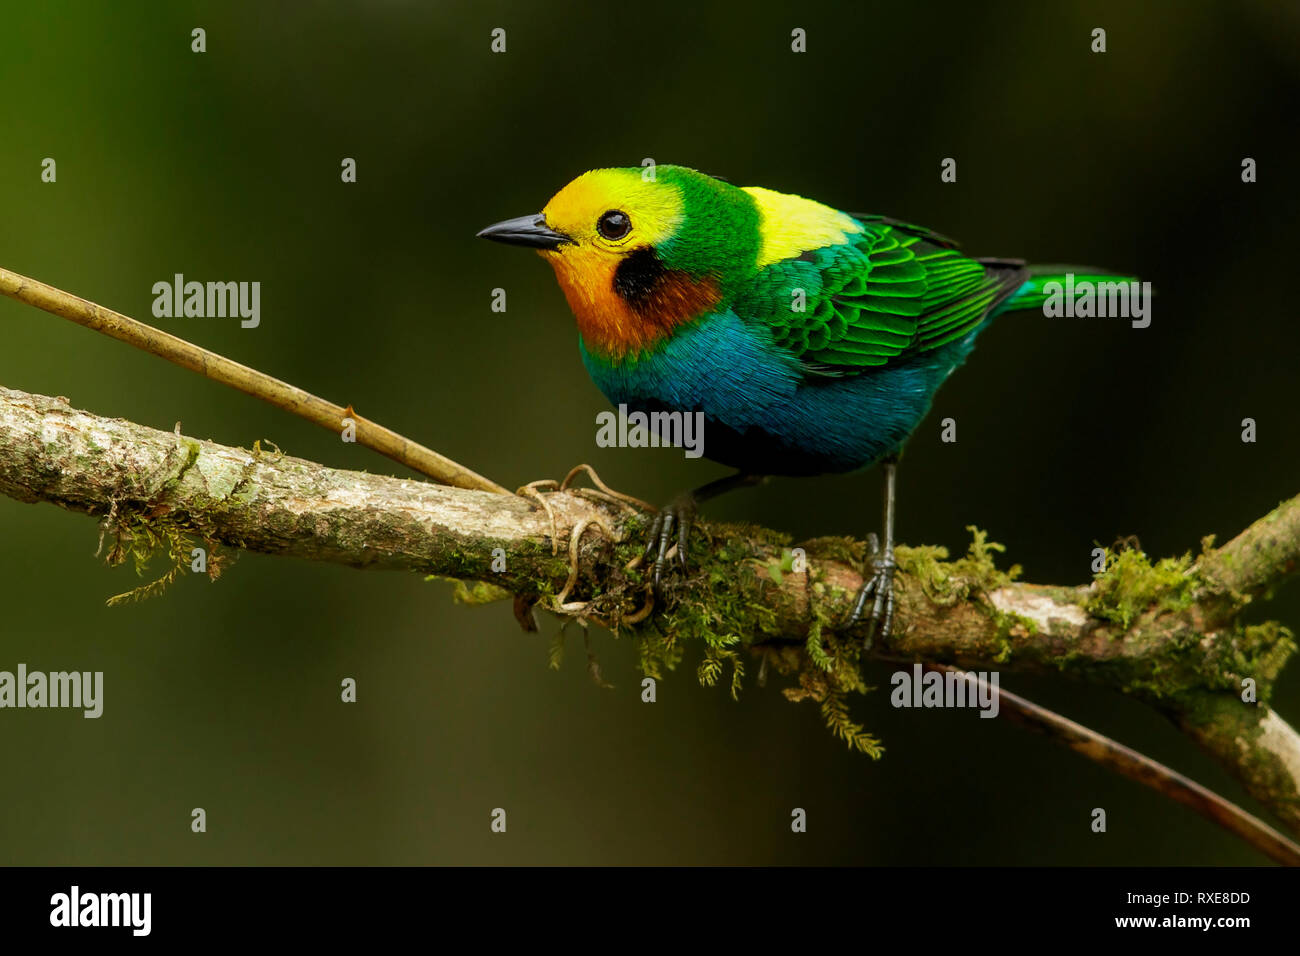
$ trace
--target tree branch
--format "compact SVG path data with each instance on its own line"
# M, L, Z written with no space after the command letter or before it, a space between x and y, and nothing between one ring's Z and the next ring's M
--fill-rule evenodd
M798 678L786 696L817 700L836 733L868 751L875 742L844 714L841 697L863 687L859 667L862 641L835 632L862 581L863 545L846 538L811 539L796 554L782 535L750 526L700 525L692 542L688 574L671 588L666 604L650 616L637 541L645 520L634 508L586 488L534 492L546 508L526 498L341 470L267 451L232 448L74 410L66 401L0 388L0 493L25 502L45 502L102 518L111 562L156 546L193 538L234 548L367 568L403 569L456 578L461 598L477 602L515 595L521 621L531 604L607 626L634 630L644 670L653 675L681 661L684 640L703 641L702 681L713 683L730 663L734 693L743 672L742 649L782 673ZM994 670L1058 672L1128 693L1159 709L1227 768L1294 833L1300 833L1300 737L1267 703L1274 679L1295 646L1287 629L1273 623L1246 626L1239 612L1300 569L1300 497L1284 503L1220 549L1204 541L1202 555L1151 562L1138 551L1111 553L1106 571L1085 587L1022 584L994 566L991 546L978 531L968 554L951 562L942 548L899 548L898 627L871 655Z

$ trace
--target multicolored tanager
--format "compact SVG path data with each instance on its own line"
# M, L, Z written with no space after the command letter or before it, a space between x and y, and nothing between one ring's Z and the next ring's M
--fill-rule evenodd
M578 323L580 356L595 383L611 402L632 410L704 413L704 454L739 471L682 496L656 516L647 550L659 585L676 526L679 558L684 562L686 531L696 503L765 476L853 472L882 461L886 470L883 549L872 535L872 569L847 624L857 623L873 596L869 633L888 634L893 613L895 475L898 453L929 409L936 390L969 355L980 331L1001 312L1042 306L1047 282L1064 279L1065 266L1036 271L1017 259L969 258L954 242L925 228L881 216L846 213L814 201L758 187L740 187L682 166L590 170L567 185L539 213L497 223L478 233L483 238L535 248L552 266Z

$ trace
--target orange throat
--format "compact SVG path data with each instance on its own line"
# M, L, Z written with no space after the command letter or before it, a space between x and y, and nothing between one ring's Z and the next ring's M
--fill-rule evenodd
M619 272L619 260L606 256L585 255L577 250L544 254L553 266L559 283L576 318L579 331L588 350L613 361L651 350L671 335L675 329L714 309L722 299L715 279L692 277L681 271L661 270L630 288L616 280Z

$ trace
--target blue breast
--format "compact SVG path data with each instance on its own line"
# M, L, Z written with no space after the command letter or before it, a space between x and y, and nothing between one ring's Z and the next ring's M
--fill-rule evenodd
M793 356L774 345L765 327L758 323L745 324L733 311L705 317L680 330L660 348L634 362L612 363L589 352L580 339L581 356L594 382L614 405L625 404L630 410L698 412L705 414L704 456L742 470L759 474L796 475L856 471L899 449L929 409L934 392L971 351L977 331L942 348L841 377L808 377Z

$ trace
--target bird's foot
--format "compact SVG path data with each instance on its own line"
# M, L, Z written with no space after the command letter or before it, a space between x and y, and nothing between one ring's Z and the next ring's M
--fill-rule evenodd
M872 534L868 536L869 559L873 568L872 576L864 582L853 608L844 625L845 629L851 628L862 620L868 599L874 597L869 616L869 623L864 647L870 649L877 635L883 640L887 640L891 633L895 608L894 577L897 566L892 547L881 553L876 535Z
M694 494L688 492L675 499L656 514L650 526L647 545L641 560L648 563L653 557L652 584L655 594L660 593L670 562L683 572L686 567L686 547L690 527L699 506Z

